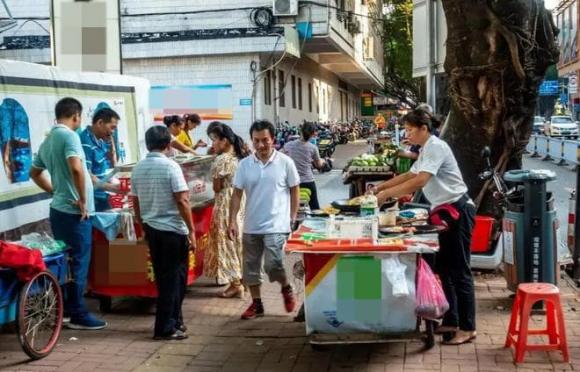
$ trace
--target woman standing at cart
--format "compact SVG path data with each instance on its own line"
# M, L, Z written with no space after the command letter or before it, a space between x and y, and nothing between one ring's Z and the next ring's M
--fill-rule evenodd
M212 140L212 147L218 155L212 165L211 173L215 195L215 203L210 228L209 245L205 255L204 274L210 278L214 278L220 283L227 282L230 286L220 295L225 298L242 297L245 292L241 282L242 274L242 242L240 233L234 240L228 239L227 232L229 217L229 207L233 191L232 181L238 166L238 161L247 156L242 139L234 133L230 127L220 122L212 122L208 128L207 134ZM241 225L243 217L243 212L238 217L238 224ZM244 211L242 199L241 211Z
M175 156L178 152L185 153L190 153L196 156L196 153L193 148L188 147L179 141L177 137L181 134L185 127L184 120L180 116L176 115L172 115L168 116L164 116L163 122L167 127L171 135L171 145L167 156Z
M424 196L430 201L432 208L431 212L432 218L436 216L445 221L448 228L439 234L440 249L437 254L435 268L441 279L450 308L445 315L441 326L437 329L438 333L454 332L454 337L444 344L457 345L469 342L476 337L475 324L475 299L473 277L470 266L470 247L475 214L475 207L467 192L467 187L463 180L456 160L448 144L432 134L433 117L423 110L413 110L402 119L409 142L421 146L421 153L409 172L403 173L369 191L377 195L379 205L390 198L408 194L423 189Z

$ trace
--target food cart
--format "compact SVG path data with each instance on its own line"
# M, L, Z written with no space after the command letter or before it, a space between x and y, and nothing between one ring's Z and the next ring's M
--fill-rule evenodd
M307 334L312 347L317 349L326 344L372 343L424 339L426 349L434 346L434 321L421 319L415 315L416 303L416 270L418 259L421 255L435 253L438 249L438 241L436 233L420 235L401 235L384 238L380 235L372 237L377 228L372 226L373 222L364 218L346 218L340 223L341 217L331 218L308 218L290 237L285 247L287 252L302 254L304 265L305 321ZM392 279L395 272L399 273L398 278ZM333 224L341 227L328 228ZM337 236L331 231L339 231Z
M343 184L350 184L349 198L353 198L364 194L368 183L373 182L386 181L392 178L399 173L400 164L402 159L398 159L399 147L391 143L390 138L379 138L381 139L369 141L373 154L364 154L351 159L347 165L343 170Z
M89 291L99 298L101 311L110 311L113 297L128 296L148 297L152 298L157 297L157 292L153 270L148 247L140 227L133 222L133 211L129 197L119 196L113 196L111 201L114 207L120 207L104 213L114 214L119 220L120 227L118 236L106 236L101 230L93 229L93 248L89 280ZM197 241L195 253L190 251L187 284L191 285L203 272L203 263L205 250L208 244L209 230L214 202L213 188L210 170L214 156L181 156L174 159L180 164L190 190L190 200ZM135 164L119 166L116 171L123 188L130 188L130 174ZM111 217L98 213L96 218Z

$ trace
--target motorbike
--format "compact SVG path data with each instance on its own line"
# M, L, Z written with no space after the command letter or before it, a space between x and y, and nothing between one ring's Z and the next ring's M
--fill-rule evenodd
M318 148L320 153L320 157L328 158L332 157L335 150L336 144L331 134L327 131L326 131L319 134Z

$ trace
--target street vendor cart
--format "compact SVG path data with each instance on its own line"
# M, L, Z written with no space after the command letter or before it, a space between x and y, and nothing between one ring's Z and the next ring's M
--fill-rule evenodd
M101 311L110 311L113 297L132 296L155 298L157 294L153 269L148 247L140 227L134 223L132 206L129 197L115 196L111 201L113 206L117 208L105 213L97 213L95 220L101 229L93 229L93 251L89 279L89 291L99 298ZM193 157L183 156L174 159L180 164L190 190L190 200L197 241L195 253L190 250L187 284L191 285L203 272L203 263L205 250L208 244L209 230L214 203L212 182L210 172L214 156L199 156ZM123 187L128 190L130 186L130 173L135 164L119 166L117 175Z
M438 249L437 234L409 236L394 239L352 238L359 235L350 227L341 226L343 236L337 239L328 237L328 224L336 223L316 217L306 220L290 237L285 248L287 252L302 254L304 264L305 322L310 344L316 349L326 344L376 343L422 339L428 349L434 345L434 322L416 316L416 269L419 257L425 254L434 254ZM348 218L347 223L359 223L356 219ZM360 224L367 224L369 219L361 219Z
M349 198L353 198L362 195L366 192L368 183L373 182L386 181L392 178L396 175L408 171L410 166L407 161L407 159L399 158L399 147L391 143L390 139L381 139L379 143L373 143L373 154L363 154L352 159L343 170L343 184L350 184Z

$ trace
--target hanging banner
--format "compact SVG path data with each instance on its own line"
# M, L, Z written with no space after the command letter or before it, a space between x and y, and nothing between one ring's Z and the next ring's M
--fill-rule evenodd
M103 107L108 107L116 111L120 117L117 135L117 141L125 148L125 162L133 162L138 160L144 146L144 131L148 115L148 96L149 84L147 80L125 76L94 73L83 73L63 72L56 68L21 62L0 60L0 149L2 164L0 171L0 232L8 231L26 224L42 220L48 217L50 196L39 189L28 177L33 157L55 123L54 106L62 97L72 97L77 99L83 104L82 122L81 129L91 124L92 117L95 111Z

